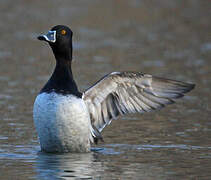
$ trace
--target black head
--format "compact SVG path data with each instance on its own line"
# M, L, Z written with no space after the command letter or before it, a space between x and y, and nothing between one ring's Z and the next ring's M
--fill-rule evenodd
M71 29L66 26L62 25L58 25L54 27L53 27L47 34L38 36L38 39L41 40L48 42L52 49L57 60L62 60L71 61L72 59L72 37L73 33L72 33Z

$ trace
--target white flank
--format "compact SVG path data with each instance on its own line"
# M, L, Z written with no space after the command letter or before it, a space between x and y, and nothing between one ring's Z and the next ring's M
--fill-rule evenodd
M90 148L91 126L89 114L86 106L83 100L75 96L71 95L65 95L67 96L57 94L53 92L54 93L43 93L38 95L35 101L34 105L33 116L36 129L38 134L41 147L42 150L48 152L86 152L90 151Z

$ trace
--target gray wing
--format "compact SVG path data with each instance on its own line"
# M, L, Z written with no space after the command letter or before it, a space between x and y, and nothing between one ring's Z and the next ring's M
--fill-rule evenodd
M193 89L195 85L178 81L171 80L152 76L147 74L131 72L114 72L107 75L100 80L94 85L84 92L82 99L83 98L90 114L92 126L95 132L92 133L94 137L100 136L100 133L106 125L110 124L111 121L121 115L129 113L133 113L140 112L138 113L149 112L164 107L165 105L174 103L174 99L176 99L184 96L184 93L186 93Z

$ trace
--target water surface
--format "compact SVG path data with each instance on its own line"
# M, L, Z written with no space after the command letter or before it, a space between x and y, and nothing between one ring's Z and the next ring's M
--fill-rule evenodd
M19 0L15 2L11 0L2 0L0 4L0 59L1 63L0 70L0 111L1 115L0 124L0 179L210 179L211 175L211 97L210 93L211 87L211 40L210 35L211 23L211 17L210 13L211 5L209 0L177 1L170 0L154 1L143 0L119 1L110 0L101 2L96 0L87 2L81 1L58 0L34 1ZM123 117L114 122L103 131L105 143L101 143L93 147L92 152L87 154L49 154L41 153L33 123L32 114L33 103L37 94L49 77L55 65L54 58L50 49L47 45L36 40L38 34L46 31L56 24L65 24L71 27L74 33L74 55L73 72L81 92L107 73L114 71L139 71L160 76L196 83L196 89L175 104L155 113L139 114Z

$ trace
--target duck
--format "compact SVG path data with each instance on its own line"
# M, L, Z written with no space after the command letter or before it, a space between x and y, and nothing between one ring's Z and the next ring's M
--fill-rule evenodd
M91 144L97 144L99 140L103 141L102 130L114 120L124 115L132 113L141 113L153 111L164 107L169 104L173 104L175 100L184 96L184 94L192 90L195 86L195 84L163 78L139 72L112 72L106 75L82 93L79 91L72 72L72 54L73 48L72 44L73 32L68 26L62 25L57 25L45 34L38 36L38 40L47 42L50 46L52 50L56 60L55 68L50 78L38 94L35 100L33 110L33 116L34 122L41 148L41 151L49 153L86 152L90 152Z

